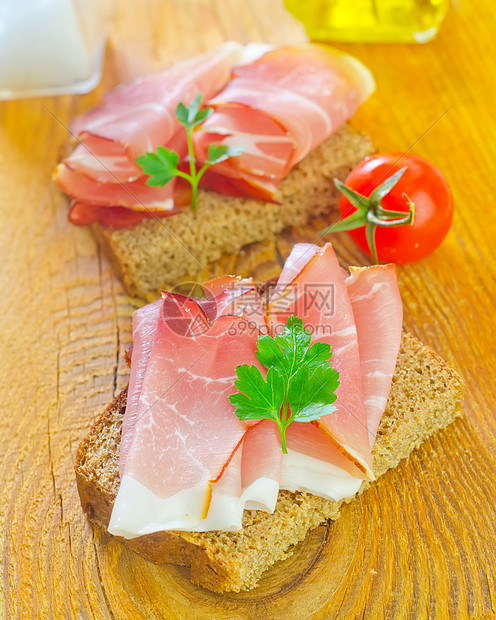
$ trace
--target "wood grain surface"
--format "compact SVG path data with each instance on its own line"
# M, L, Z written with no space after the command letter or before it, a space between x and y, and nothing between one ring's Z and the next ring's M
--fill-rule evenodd
M437 40L425 46L339 45L365 62L376 75L378 90L356 115L355 124L370 134L383 150L412 150L441 167L453 188L457 210L452 230L441 249L425 261L398 269L407 328L443 355L463 376L467 385L465 417L429 441L405 463L385 476L356 502L342 510L342 518L313 532L291 559L269 571L258 589L242 594L218 595L189 584L187 568L149 564L106 535L92 530L80 508L72 467L77 447L88 428L128 378L123 354L130 343L130 316L136 302L126 296L87 230L71 227L66 220L67 203L49 178L68 134L65 127L73 116L93 106L105 91L118 83L230 39L284 43L305 40L304 31L277 0L123 0L116 3L102 84L91 94L0 103L0 210L2 351L0 441L0 534L2 541L0 615L10 618L387 618L496 618L496 532L495 515L496 415L495 409L496 341L494 324L496 207L495 203L496 139L494 83L496 76L496 4L491 0L459 0L451 8ZM254 273L259 279L278 273L280 256L286 256L295 241L314 240L325 222L317 222L303 229L287 231L274 242L250 248L236 259L226 258L217 271ZM334 240L342 263L365 264L369 261L343 234Z

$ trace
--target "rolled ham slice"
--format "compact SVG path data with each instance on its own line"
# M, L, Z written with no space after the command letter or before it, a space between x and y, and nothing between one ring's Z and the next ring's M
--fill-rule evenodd
M207 102L215 111L194 136L195 150L200 161L206 161L209 144L220 142L228 146L242 146L246 148L242 155L213 166L203 180L203 185L219 190L222 186L222 177L226 178L226 192L257 197L262 193L268 198L274 198L280 182L288 172L312 150L318 146L354 114L359 106L369 97L375 86L371 73L356 59L336 49L320 45L280 47L269 51L253 62L234 69L232 79L221 92Z
M87 158L91 160L93 151L98 155L106 146L106 142L112 143L115 150L129 159L131 177L134 177L136 169L135 158L148 151L155 151L157 146L168 144L181 127L175 117L175 110L179 102L189 105L197 94L202 93L205 98L210 98L222 88L229 78L232 67L239 62L243 49L240 44L228 42L200 56L177 63L161 72L142 77L129 84L118 87L105 96L101 105L78 118L72 123L71 128L82 144L88 147ZM79 152L76 158L71 157L66 161L76 170L91 169L92 164L84 161L83 153ZM134 178L126 178L122 165L119 181L128 182Z
M232 67L241 60L243 46L232 42L224 44L201 56L178 63L162 72L140 78L130 84L119 87L105 96L101 105L76 119L70 128L78 140L78 145L73 154L62 162L55 171L54 178L61 189L77 202L79 213L85 204L102 207L122 207L136 211L174 212L175 179L162 188L145 186L146 179L136 162L136 158L148 151L154 152L158 146L165 146L178 152L182 160L187 152L185 131L175 118L175 110L179 102L189 105L196 95L202 93L207 99L219 91L229 78ZM86 223L84 217L77 214L71 219L75 223ZM97 218L99 212L90 208Z

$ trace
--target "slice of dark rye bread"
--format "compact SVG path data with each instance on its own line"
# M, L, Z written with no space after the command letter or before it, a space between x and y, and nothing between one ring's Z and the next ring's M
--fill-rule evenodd
M245 511L242 530L238 532L159 532L130 540L120 539L136 552L155 563L170 563L191 566L191 581L218 592L247 590L255 587L263 572L277 561L287 557L292 551L292 546L303 540L309 531L326 520L339 518L341 504L352 500L355 496L339 501L330 501L307 493L280 491L274 514L260 511ZM374 472L377 478L396 465L436 431L445 427L462 413L462 380L436 353L406 332L403 336L386 410L381 421L373 453ZM111 404L95 424L79 447L75 465L77 481L82 507L92 521L102 527L107 528L119 484L118 465L121 425L127 399L126 389ZM370 483L364 481L358 493L367 489Z
M268 240L286 227L303 225L311 216L317 216L336 210L340 195L333 182L334 177L344 180L350 171L366 156L376 151L371 139L346 124L312 152L281 182L276 203L227 196L203 190L199 191L197 211L187 208L179 214L166 218L148 219L134 227L117 229L96 224L92 226L92 231L121 278L128 293L143 297L148 293L156 293L165 283L172 284L191 279L224 254L236 254L244 246L254 242Z

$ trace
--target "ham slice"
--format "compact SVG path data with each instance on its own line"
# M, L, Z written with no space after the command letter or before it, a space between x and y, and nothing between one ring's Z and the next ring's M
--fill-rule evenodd
M232 146L243 146L246 150L240 157L215 165L203 179L203 185L219 190L222 181L219 177L227 178L226 186L229 193L245 191L246 195L258 197L261 193L270 198L274 198L279 183L292 168L352 116L374 89L374 82L370 73L360 62L338 50L320 45L308 45L296 47L287 46L271 50L252 63L234 68L232 79L222 91L207 103L216 110L194 136L195 150L201 163L207 159L208 145L214 142Z
M123 436L125 451L121 458L121 482L109 529L112 533L129 536L140 535L157 529L203 529L212 497L214 481L220 481L228 463L235 454L248 427L235 416L228 398L232 391L236 366L247 361L256 364L255 350L258 333L228 334L241 318L223 314L211 323L197 301L165 292L152 346L144 374L136 412L125 428L130 437ZM144 505L153 506L156 522L151 524L143 509ZM133 394L130 401L132 409L136 409L136 398ZM240 493L231 496L234 504L238 505ZM229 522L218 523L221 529L230 527ZM143 360L137 375L142 373ZM232 479L226 487L231 488Z
M168 144L181 127L175 117L175 109L180 101L188 105L200 92L208 99L222 88L229 78L231 69L240 60L242 53L242 45L230 42L222 45L202 55L176 64L162 72L139 78L130 84L118 87L105 96L101 106L76 119L71 126L72 131L78 136L82 144L88 147L87 154L88 158L92 158L92 152L100 153L108 141L113 143L113 148L128 158L132 177L136 169L135 158L147 151L155 151L157 146ZM80 152L76 162L72 157L68 159L74 169L91 168L92 164L83 161ZM132 180L121 174L120 181L125 182Z
M161 212L173 211L174 207L174 184L169 184L162 188L146 185L146 177L142 176L131 182L99 183L82 174L70 169L66 164L59 164L54 173L54 178L61 189L80 203L104 207L120 206L146 213L150 211Z
M175 110L179 102L189 105L195 96L201 92L207 99L219 91L229 78L231 69L241 59L243 47L236 43L226 43L203 55L177 64L160 73L139 78L130 84L119 87L105 96L101 105L76 119L71 126L72 132L77 136L79 144L71 156L62 162L55 171L54 179L64 191L77 201L78 209L71 220L75 223L84 222L85 218L79 215L84 204L102 207L123 207L136 211L174 212L174 179L163 188L145 186L146 178L136 163L137 157L162 145L177 151L182 159L187 151L185 131L175 118ZM99 217L99 212L90 208L93 217Z
M291 315L296 315L303 319L303 323L312 333L313 339L328 343L332 351L332 365L340 373L340 385L337 390L336 412L319 419L315 424L344 455L362 472L373 480L372 463L362 387L357 331L343 273L330 242L313 254L309 251L305 256L296 245L295 259L289 258L290 263L298 263L302 270L268 306L266 314L270 332L277 333Z
M121 482L109 529L113 533L130 538L162 529L203 531L241 529L244 508L274 511L279 489L310 492L335 501L355 494L366 477L372 478L370 451L388 395L401 337L402 310L394 265L353 268L349 277L339 265L330 244L320 248L311 244L298 244L288 258L264 316L254 280L227 275L204 283L206 298L190 298L163 292L163 300L140 309L133 317L133 354L127 407L124 419L120 459ZM256 363L256 343L267 320L271 334L277 332L291 314L298 314L313 333L313 339L330 343L333 352L332 365L340 372L337 411L311 424L291 423L286 432L288 454L282 454L278 426L271 420L240 422L227 399L232 392L237 364Z
M153 346L163 300L159 300L134 312L132 320L133 339L132 358L126 408L122 428L119 458L119 472L122 477L132 435L132 431L137 421L140 398L144 379Z
M229 313L237 316L241 316L252 326L256 327L260 333L265 334L268 332L265 318L265 314L256 284L252 278L242 278L238 276L226 275L204 282L203 288L208 297L215 296L228 292L232 295L232 304L229 309ZM253 329L248 324L245 329ZM222 313L228 313L226 308Z
M398 287L396 269L393 264L350 268L351 275L345 281L350 298L357 330L360 354L360 364L370 445L374 444L378 426L386 406L401 340L403 309Z
M133 336L132 359L126 410L124 418L120 454L120 472L122 473L128 450L128 444L138 413L138 406L144 379L154 342L161 311L170 313L183 307L188 308L189 298L164 292L164 299L168 300L167 309L163 308L164 300L158 300L139 309L133 315L132 322ZM193 300L204 314L207 321L206 327L218 317L231 314L245 318L254 312L263 317L263 311L254 281L250 278L245 280L232 276L225 276L204 283L204 287L214 292L214 297L204 298L197 298ZM250 294L257 293L255 298ZM172 320L172 316L168 316L168 320Z
M283 456L281 448L280 435L278 428L275 422L271 420L263 420L250 428L243 439L242 458L242 493L241 497L246 509L255 509L274 512L280 486L281 471Z
M278 489L271 488L268 502L263 503L268 490L260 483L241 488L242 437L251 424L238 421L227 398L233 391L236 365L247 361L258 364L255 355L256 342L260 333L254 324L247 330L243 312L254 312L264 320L260 299L251 295L256 289L252 280L241 281L238 277L208 283L218 294L209 299L194 299L164 292L162 300L138 310L133 317L133 353L127 406L124 418L119 465L121 484L111 527L128 537L142 534L148 528L158 528L157 524L151 525L143 505L153 507L164 521L160 529L239 529L245 502L254 501L273 509ZM217 458L205 456L208 463L200 463L194 455L199 448L202 436L208 447L215 444ZM184 512L190 505L195 507L195 517L187 520ZM162 454L164 445L168 446L167 454ZM140 505L138 512L129 507ZM187 464L189 456L195 465ZM244 286L231 286L237 282Z
M136 225L144 220L153 217L164 217L176 213L176 210L161 212L157 212L153 214L143 211L135 211L122 207L105 207L72 200L68 216L69 221L75 225L84 226L99 223L116 228L125 228Z

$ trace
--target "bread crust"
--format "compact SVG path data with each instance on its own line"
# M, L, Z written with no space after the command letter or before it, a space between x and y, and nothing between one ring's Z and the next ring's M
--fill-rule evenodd
M293 546L304 539L308 531L328 519L338 519L340 504L354 500L354 496L338 502L321 498L307 493L280 491L275 513L271 514L260 511L244 511L243 528L240 532L159 532L130 540L120 539L131 549L154 563L170 563L191 566L191 581L217 592L248 590L256 586L263 572L277 561L283 559L290 553ZM459 376L436 353L409 334L404 332L386 410L381 421L373 454L374 471L377 478L396 465L436 431L445 427L462 414L462 399L463 385ZM118 465L121 426L127 399L127 387L106 409L79 446L75 466L77 483L83 509L97 526L107 529L119 484ZM364 481L358 493L365 491L370 483Z

